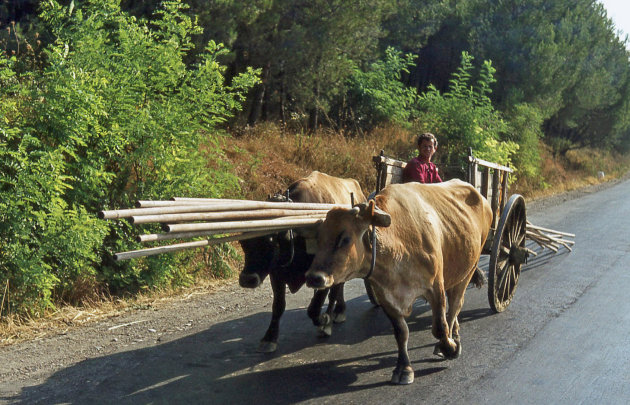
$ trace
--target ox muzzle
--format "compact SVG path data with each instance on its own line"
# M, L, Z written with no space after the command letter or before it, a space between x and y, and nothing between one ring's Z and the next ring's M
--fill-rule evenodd
M308 271L305 276L306 276L306 283L308 287L316 289L321 289L330 288L333 284L334 280L332 276L327 274L322 271Z
M257 273L253 273L241 272L239 276L239 285L244 288L255 288L261 285L263 279Z

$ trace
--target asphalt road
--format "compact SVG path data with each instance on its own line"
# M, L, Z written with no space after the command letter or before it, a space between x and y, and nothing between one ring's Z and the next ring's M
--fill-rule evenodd
M347 284L347 322L335 326L331 339L318 339L304 312L310 292L306 290L289 297L287 312L283 318L278 351L270 356L254 352L269 320L269 307L239 315L225 315L206 327L161 343L97 356L60 368L44 378L33 381L3 381L0 388L12 386L15 395L0 396L0 402L93 404L98 403L138 404L152 403L187 404L340 404L542 404L627 404L630 400L630 277L627 264L630 250L630 181L564 201L528 206L528 218L533 224L576 234L574 251L553 254L528 244L540 254L524 266L514 300L505 312L495 315L489 309L486 289L469 288L460 318L463 351L460 359L444 362L432 354L435 341L430 332L429 307L419 299L408 322L410 329L409 351L416 378L411 386L391 386L388 382L396 360L396 346L388 319L368 302L360 279Z

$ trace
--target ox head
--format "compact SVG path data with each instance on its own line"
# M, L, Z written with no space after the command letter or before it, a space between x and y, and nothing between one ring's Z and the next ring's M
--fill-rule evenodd
M388 227L391 223L391 216L383 211L376 208L373 199L368 203L362 203L350 209L334 209L328 212L326 219L320 226L318 230L317 251L310 268L306 274L306 282L309 287L321 289L330 287L334 284L342 283L354 278L365 276L369 268L371 257L370 245L368 235L370 224L379 227Z
M244 267L239 276L239 285L246 288L254 288L259 286L269 274L273 274L278 281L286 283L293 294L305 283L305 273L311 263L313 256L308 254L306 250L306 241L304 235L294 232L293 238L288 231L262 237L239 241L244 252L245 260Z
M239 283L241 287L248 288L256 288L262 283L269 273L274 262L276 262L280 250L277 241L278 235L267 235L257 238L239 241L244 253L245 260L244 267L239 276Z
M288 232L281 232L260 237L239 241L244 253L245 259L244 267L239 276L239 283L241 287L248 288L255 288L261 285L272 269L291 260L290 241L290 236ZM277 193L268 197L266 201L281 202L289 201L288 197L280 193Z

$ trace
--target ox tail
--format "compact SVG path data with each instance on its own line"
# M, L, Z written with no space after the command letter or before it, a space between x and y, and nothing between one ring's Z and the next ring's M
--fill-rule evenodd
M485 275L483 271L477 266L476 265L474 273L471 279L470 283L474 284L475 287L479 288L483 287L487 280Z

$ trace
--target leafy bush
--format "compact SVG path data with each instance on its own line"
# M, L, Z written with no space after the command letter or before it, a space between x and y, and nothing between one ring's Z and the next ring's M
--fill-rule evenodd
M542 187L541 166L541 158L539 148L539 142L543 135L542 130L542 126L544 118L541 112L534 106L530 104L519 104L506 113L506 117L510 125L508 139L518 144L520 149L513 155L512 160L517 171L519 177L523 176L528 178L531 183L538 183Z
M224 68L216 59L227 50L211 41L191 69L183 61L192 48L191 36L200 32L194 21L183 13L184 6L178 1L165 1L150 23L139 21L121 11L117 0L88 0L75 10L73 1L67 8L54 1L41 2L41 17L57 39L45 51L46 67L42 73L18 74L12 59L0 54L0 215L2 219L0 238L0 278L8 281L12 307L14 311L36 313L48 307L72 288L73 282L89 278L115 289L127 290L166 284L177 278L182 266L177 256L114 264L105 252L135 250L128 224L97 221L94 214L101 209L128 207L136 199L162 199L177 195L214 197L238 188L238 182L222 162L219 136L215 129L240 108L247 91L258 81L257 72L250 69L227 84L224 79Z
M372 63L367 71L355 68L348 85L348 102L349 106L355 106L356 110L350 113L355 124L363 129L370 129L380 124L393 123L400 125L407 125L413 113L413 107L418 95L415 89L407 87L401 81L402 72L409 73L408 69L415 66L413 54L405 54L390 47L386 51L385 60Z
M442 166L463 166L469 147L473 149L475 156L491 161L504 164L510 164L510 157L518 148L517 144L504 138L510 129L508 124L493 107L489 96L494 78L494 69L489 60L483 63L475 86L471 85L473 57L463 51L460 67L452 76L448 91L443 94L431 84L425 93L420 95L418 102L419 122L422 131L434 132L440 141L440 157Z

